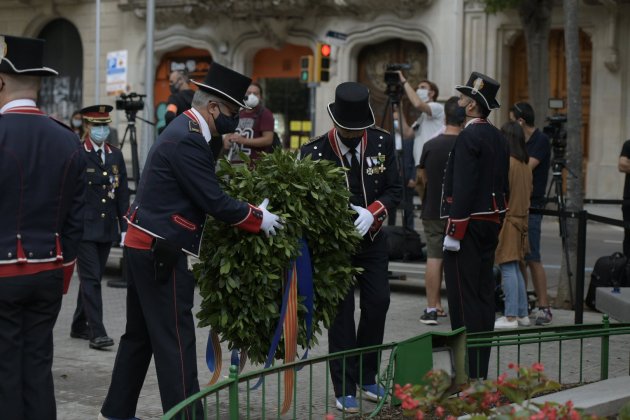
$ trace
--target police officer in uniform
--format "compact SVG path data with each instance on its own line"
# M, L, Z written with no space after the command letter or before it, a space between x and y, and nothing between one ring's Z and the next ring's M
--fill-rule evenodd
M192 107L170 123L151 148L141 178L136 197L127 214L128 229L124 245L127 283L127 321L125 334L121 338L110 387L99 418L130 419L135 415L136 405L150 361L154 357L163 410L167 410L198 391L195 330L192 312L195 281L187 266L187 255L198 256L201 238L207 213L220 221L252 233L264 232L271 236L282 226L279 217L266 210L268 199L258 207L230 197L222 191L215 174L215 163L209 144L211 137L233 132L238 124L238 109L246 105L241 101L252 79L214 62L203 82L193 82L200 86L194 97ZM204 418L200 403L195 408L196 418ZM187 412L188 419L193 413Z
M336 87L335 101L328 105L328 112L334 124L334 129L303 146L301 150L302 159L308 156L315 160L327 159L348 170L346 174L346 185L351 194L349 206L357 212L355 226L363 239L358 252L353 256L352 265L364 268L363 272L356 277L361 293L361 316L357 331L354 320L354 288L350 289L339 307L336 317L329 330L329 353L368 346L382 344L386 317L390 301L388 274L388 252L386 239L380 228L390 210L395 210L401 199L402 189L395 157L394 143L388 132L374 127L374 117L369 101L369 91L365 86L354 82L345 82ZM337 408L348 413L358 412L358 404L355 397L357 385L362 386L364 397L376 401L384 396L384 391L376 382L378 355L375 353L363 356L362 383L357 358L347 359L344 378L342 360L330 361Z
M495 96L500 86L498 82L481 73L473 72L466 85L459 85L455 87L461 94L458 102L460 115L465 117L465 127L458 136L448 160L444 179L441 214L442 218L448 218L444 243L444 271L452 328L456 329L465 326L468 332L492 331L494 327L494 294L495 284L493 274L494 257L501 223L507 205L508 187L509 155L507 142L499 130L486 120L492 109L500 108ZM487 378L490 348L468 350L469 378Z
M70 128L44 114L36 106L41 77L56 75L57 71L43 66L44 40L0 35L0 192L0 329L0 417L7 419L56 419L56 411L53 380L51 372L53 357L53 329L62 304L62 294L66 292L73 271L83 226L83 198L85 186L84 161L80 148L79 140Z
M70 332L71 337L89 340L89 348L101 349L114 345L114 340L107 335L103 320L103 311L101 289L101 281L112 243L119 239L119 232L123 239L128 226L123 217L129 206L129 192L125 162L121 151L105 141L110 134L111 112L114 107L107 105L94 105L81 110L85 128L85 136L83 140L83 150L87 164L86 175L88 186L86 192L86 204L84 222L84 231L78 255L78 271L80 282L77 304Z

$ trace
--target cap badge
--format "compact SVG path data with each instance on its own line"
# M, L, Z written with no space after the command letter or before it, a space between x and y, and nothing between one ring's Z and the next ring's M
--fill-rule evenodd
M478 78L474 81L473 85L472 94L478 94L478 91L482 89L484 85L484 82L482 78Z
M6 44L4 36L0 36L0 60L1 60L6 56L7 52L7 44Z
M105 110L105 106L100 106L99 109L99 113L103 113L107 112Z

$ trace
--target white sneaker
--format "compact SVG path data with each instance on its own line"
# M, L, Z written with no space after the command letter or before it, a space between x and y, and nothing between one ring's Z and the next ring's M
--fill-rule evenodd
M531 324L530 320L528 316L523 316L525 317L517 317L517 322L519 326L530 326Z
M509 321L506 316L502 316L495 321L494 328L497 329L514 329L518 328L519 323L516 319L513 321Z

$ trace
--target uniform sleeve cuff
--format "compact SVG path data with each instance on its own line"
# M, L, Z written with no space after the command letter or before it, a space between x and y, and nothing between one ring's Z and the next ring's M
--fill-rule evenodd
M62 267L63 273L63 294L67 294L67 293L69 289L70 283L73 273L76 261L76 259L72 261L67 263L64 263Z
M388 216L387 208L383 204L383 203L377 200L375 201L366 208L370 211L374 217L374 221L370 229L371 232L378 232L380 229L382 224Z
M445 233L453 238L458 240L462 240L466 232L468 223L469 223L470 218L460 219L455 219L449 218L447 224Z
M249 205L249 210L247 216L243 219L237 223L232 226L234 226L245 231L253 233L258 233L260 230L263 218L263 212L258 208L250 204Z

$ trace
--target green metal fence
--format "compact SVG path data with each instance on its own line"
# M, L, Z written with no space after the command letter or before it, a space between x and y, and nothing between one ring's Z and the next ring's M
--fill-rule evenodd
M506 370L509 362L526 365L538 361L545 365L548 376L562 383L583 383L630 374L630 324L610 324L606 315L601 324L557 326L479 333L465 335L463 329L449 333L436 332L423 334L405 341L315 357L285 365L274 366L267 369L238 374L235 366L230 367L229 378L190 397L167 412L161 419L286 419L324 419L327 413L333 413L337 419L354 417L335 410L335 400L329 373L329 361L336 359L344 363L354 356L361 362L366 355L377 353L381 362L378 380L387 390L390 398L394 382L401 384L417 381L433 366L432 355L436 348L452 349L454 367L458 374L453 383L461 383L465 348L492 347L491 374L497 377ZM366 401L359 387L357 398L363 418L377 416L384 404L392 403L391 398L375 403ZM287 368L294 373L291 408L287 413L281 414L284 394L282 378ZM197 415L190 409L201 404L204 415ZM266 379L257 390L251 389L262 375Z

